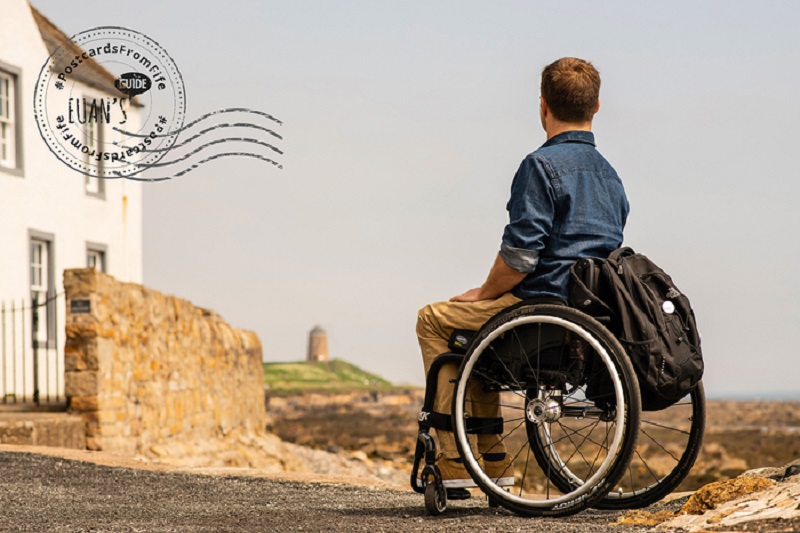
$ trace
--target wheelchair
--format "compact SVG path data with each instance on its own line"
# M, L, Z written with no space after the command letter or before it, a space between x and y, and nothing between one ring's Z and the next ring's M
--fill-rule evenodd
M428 374L411 477L412 490L424 494L426 511L435 517L447 509L447 491L436 463L437 451L431 428L453 432L463 465L492 506L500 506L523 516L565 516L592 507L603 509L642 508L672 492L688 474L700 450L704 430L705 402L701 383L685 398L664 411L642 413L637 377L627 354L613 334L603 325L604 317L593 317L562 304L529 300L499 312L468 340L465 332L457 330L451 338L450 351L435 358ZM450 416L432 411L440 368L449 363L459 364ZM504 455L509 465L505 473L489 472L486 457Z

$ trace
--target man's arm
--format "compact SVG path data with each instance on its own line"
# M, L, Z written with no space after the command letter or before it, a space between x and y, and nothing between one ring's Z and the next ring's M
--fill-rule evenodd
M468 291L449 300L453 302L471 302L498 298L515 287L526 275L526 273L516 271L507 265L499 253L498 254L486 280L482 286Z
M544 248L546 240L552 229L555 212L555 192L542 162L537 158L528 155L522 162L512 183L511 196L507 207L509 212L509 222L506 226L498 255L487 279L481 287L473 289L454 297L449 301L458 302L471 302L496 298L511 290L524 279L527 274L534 272L538 263L539 251Z

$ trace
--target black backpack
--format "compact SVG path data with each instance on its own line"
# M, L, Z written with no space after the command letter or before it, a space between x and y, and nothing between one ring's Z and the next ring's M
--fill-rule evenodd
M631 248L625 247L613 251L607 260L592 258L581 259L571 267L570 301L573 306L593 316L606 318L608 328L619 340L633 363L639 381L643 411L655 411L669 407L691 392L701 379L704 368L695 316L688 299L675 285L667 274L644 255L635 253Z

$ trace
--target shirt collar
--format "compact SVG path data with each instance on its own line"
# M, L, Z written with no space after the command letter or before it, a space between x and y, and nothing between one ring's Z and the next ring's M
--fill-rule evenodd
M578 130L571 130L555 135L543 144L542 147L550 146L566 142L575 142L589 144L593 146L596 146L594 138L594 134L590 131Z

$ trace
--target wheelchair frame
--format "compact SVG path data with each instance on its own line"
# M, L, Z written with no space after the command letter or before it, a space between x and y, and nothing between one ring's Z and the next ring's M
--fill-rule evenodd
M685 478L694 463L702 443L705 409L702 385L674 408L688 409L688 429L672 428L645 418L647 429L639 427L641 414L637 379L627 355L612 334L597 320L573 308L524 302L500 313L483 325L469 344L465 353L444 353L434 360L427 377L425 399L419 417L418 438L410 481L414 491L425 494L426 508L431 515L441 514L447 507L447 492L436 464L436 445L429 429L454 431L460 455L473 480L489 498L490 505L501 505L514 512L528 516L558 516L575 513L590 506L608 509L639 508L657 501L670 492ZM519 338L523 328L538 327L540 332L543 325L556 325L600 356L606 372L617 376L614 388L615 406L591 400L591 386L574 377L567 388L584 389L565 403L557 388L566 386L554 377L549 384L533 386L521 381L494 385L498 392L524 403L524 421L526 440L513 460L528 446L527 455L533 455L546 480L546 497L538 496L527 484L528 459L515 494L497 485L483 469L481 453L471 447L470 436L482 428L503 431L503 419L470 417L466 410L470 380L485 381L485 370L476 371L494 341L510 332ZM434 412L433 407L440 368L446 364L460 364L450 415ZM675 460L675 466L664 475L655 474L635 446L639 439L659 446ZM561 435L556 437L550 431L562 425L561 418L573 420L596 420L595 427L603 423L614 426L612 444L607 446L585 433L590 424L575 429L560 427ZM689 437L679 457L666 450L651 434L653 427L671 429ZM569 463L587 441L597 457L585 473ZM650 480L635 481L631 458L637 463L636 469L649 471ZM546 411L548 407L560 413L549 420L535 410ZM557 449L570 441L575 449L569 456ZM562 494L550 498L550 486ZM542 359L544 352L536 348L535 358ZM530 364L531 357L522 350L523 358ZM601 455L600 467L594 468ZM611 433L606 429L606 440Z

